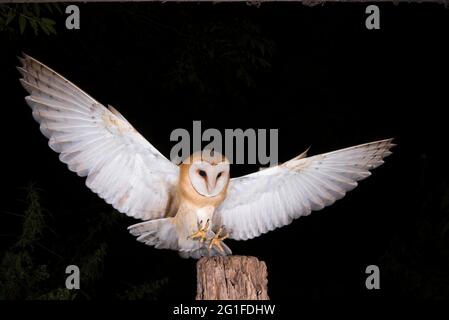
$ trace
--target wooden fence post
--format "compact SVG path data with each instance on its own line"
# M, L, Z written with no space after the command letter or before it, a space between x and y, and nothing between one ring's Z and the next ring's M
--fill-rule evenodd
M197 263L197 291L196 300L269 300L267 289L267 268L265 263L254 257L246 256L218 256L214 257L203 257Z

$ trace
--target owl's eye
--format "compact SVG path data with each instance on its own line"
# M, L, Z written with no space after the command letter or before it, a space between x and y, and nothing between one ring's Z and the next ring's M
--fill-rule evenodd
M217 178L220 178L222 174L222 172L219 172L217 176Z
M207 174L206 173L204 170L199 170L198 172L201 177L206 177Z

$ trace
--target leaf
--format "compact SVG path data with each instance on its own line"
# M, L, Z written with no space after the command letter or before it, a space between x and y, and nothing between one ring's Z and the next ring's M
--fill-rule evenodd
M47 27L50 33L56 35L57 34L56 31L52 25L48 26Z
M55 12L54 11L53 9L55 9L58 13L62 13L61 7L60 7L58 3L44 3L44 5L47 11L51 13Z
M21 8L22 8L22 10L23 14L27 17L32 16L32 14L29 8L29 5L27 4L23 4Z
M39 20L39 25L46 35L50 35L50 31L45 24L40 21Z
M46 3L44 4L47 10L51 13L53 13L52 4L50 3Z
M56 24L57 23L53 20L48 18L43 17L41 20L47 25L51 25L52 26Z
M36 36L37 35L38 35L39 30L38 23L35 21L37 20L31 19L29 21L32 28Z
M25 30L26 26L26 19L24 15L20 14L19 17L18 21L19 23L19 29L21 34L23 34Z
M39 17L40 15L40 5L36 3L31 4L33 5L33 11L36 17Z
M53 3L53 7L55 8L57 12L61 14L62 12L62 8L61 10L60 4L56 3Z
M13 10L9 10L6 16L5 26L6 26L14 19L15 15L14 11Z
M56 31L54 27L54 25L57 23L53 20L48 18L42 18L41 21L41 27L47 35L48 34L55 34L56 36Z

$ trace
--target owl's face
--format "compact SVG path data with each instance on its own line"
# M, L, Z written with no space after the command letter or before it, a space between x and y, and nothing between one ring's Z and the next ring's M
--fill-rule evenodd
M216 152L211 156L194 157L188 171L189 178L192 186L197 193L205 197L214 197L225 191L230 177L229 174L229 170L230 166L228 160L220 154Z

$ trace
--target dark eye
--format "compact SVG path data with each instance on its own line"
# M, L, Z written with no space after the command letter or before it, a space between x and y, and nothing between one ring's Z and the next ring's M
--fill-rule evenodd
M206 173L204 170L199 170L198 172L200 176L205 177L206 177L207 174Z
M222 172L220 172L219 174L218 172L217 178L220 178L222 174Z

